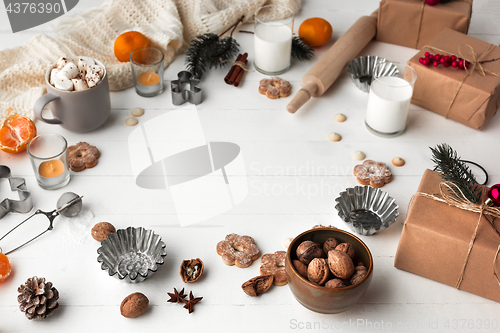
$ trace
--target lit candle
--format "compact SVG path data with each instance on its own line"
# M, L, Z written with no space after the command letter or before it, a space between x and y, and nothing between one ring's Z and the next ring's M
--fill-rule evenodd
M139 84L149 86L155 85L159 83L160 82L160 78L159 75L153 72L144 72L146 73L142 73L139 75L137 80Z
M59 176L64 173L65 169L64 163L62 161L58 160L52 160L48 161L45 161L40 164L39 168L39 172L40 176L47 178L53 178Z

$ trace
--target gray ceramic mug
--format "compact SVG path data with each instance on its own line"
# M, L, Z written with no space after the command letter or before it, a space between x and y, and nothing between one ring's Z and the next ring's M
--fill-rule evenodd
M104 68L104 75L101 81L95 87L80 91L64 91L57 89L50 84L50 73L53 67L49 68L46 73L45 78L48 93L38 98L34 105L34 113L37 118L46 123L51 124L57 124L70 131L82 133L92 131L103 125L109 117L111 108L107 71L101 62L96 60L96 64ZM42 114L43 109L48 103L52 111L53 118L44 118Z

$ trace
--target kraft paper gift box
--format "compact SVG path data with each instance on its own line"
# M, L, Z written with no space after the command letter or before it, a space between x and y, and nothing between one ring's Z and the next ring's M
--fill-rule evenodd
M496 113L500 105L500 47L485 42L472 37L449 29L445 30L406 63L417 72L417 79L415 83L412 99L412 103L420 106L478 130L482 130ZM424 56L425 52L436 54L455 55L473 63L476 58L480 63L475 65L471 63L466 70L440 65L436 67L431 65L425 66L419 63L419 58ZM499 59L494 61L487 60Z
M480 213L468 211L426 197L415 195L408 212L398 247L395 259L395 267L495 301L500 303L500 285L495 274L500 273L500 258L496 258L500 244L500 236L489 221L483 215L479 221ZM434 171L426 170L419 186L417 193L436 194L440 192L439 187L441 180L440 174ZM468 259L467 258L469 247L477 225L477 232ZM495 221L497 230L500 225L498 217ZM461 275L464 265L465 269Z
M445 28L449 28L464 33L468 32L469 25L472 12L472 0L459 0L447 3L441 3L434 6L427 5L424 0L381 0L379 8L376 39L379 41L419 49L428 43Z

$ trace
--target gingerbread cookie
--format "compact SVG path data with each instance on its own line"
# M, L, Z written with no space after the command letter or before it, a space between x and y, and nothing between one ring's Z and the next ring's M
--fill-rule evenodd
M366 160L361 164L355 166L353 172L357 179L360 184L365 185L370 185L373 187L381 187L385 184L389 183L392 179L392 174L389 168L385 163L372 161L373 160Z
M217 244L217 253L221 256L224 263L229 266L236 265L237 267L244 268L249 267L253 261L257 259L260 255L260 251L252 237L246 236L240 236L236 234L230 234L225 237L225 240L221 241Z
M291 83L278 77L273 77L270 79L262 79L259 84L259 93L265 95L271 99L276 99L282 97L288 97L291 92Z
M277 251L273 254L264 254L261 259L261 264L260 271L261 275L270 274L274 275L273 284L278 286L282 286L287 284L287 280L285 270L285 265L286 251Z
M68 157L69 165L71 170L77 172L82 171L87 168L93 168L97 163L97 159L100 155L99 151L96 147L89 144L85 142L79 142L78 144L68 147Z

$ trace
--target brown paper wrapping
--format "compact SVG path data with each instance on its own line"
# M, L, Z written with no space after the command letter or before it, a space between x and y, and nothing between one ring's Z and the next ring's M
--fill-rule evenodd
M427 5L424 0L381 0L379 8L376 40L380 41L418 49L427 44L438 34L446 28L449 28L464 33L468 32L469 25L472 12L472 0L457 0L449 3L432 6Z
M471 240L479 218L479 214L467 211L427 198L415 196L408 212L395 258L395 267L451 286L456 287L466 258ZM500 303L500 286L493 273L493 264L497 249L500 244L500 237L486 218L482 216L478 229L476 238L459 289L464 290ZM430 170L426 170L417 191L429 194L439 194L440 174ZM496 270L500 274L500 257L496 264ZM499 226L497 222L497 231Z
M408 65L415 69L417 76L411 103L415 104L481 131L496 113L500 105L500 77L489 74L483 75L476 69L463 81L467 73L463 70L451 67L446 68L442 65L435 67L431 66L427 67L419 64L419 58L424 56L425 51L433 54L442 53L425 46L421 51L408 61ZM446 28L442 33L428 45L448 52L460 57L460 51L466 55L470 54L470 49L465 45L470 45L478 56L492 45L485 42ZM500 76L500 60L481 64L483 68ZM494 47L492 51L485 55L485 60L500 58L500 47Z

